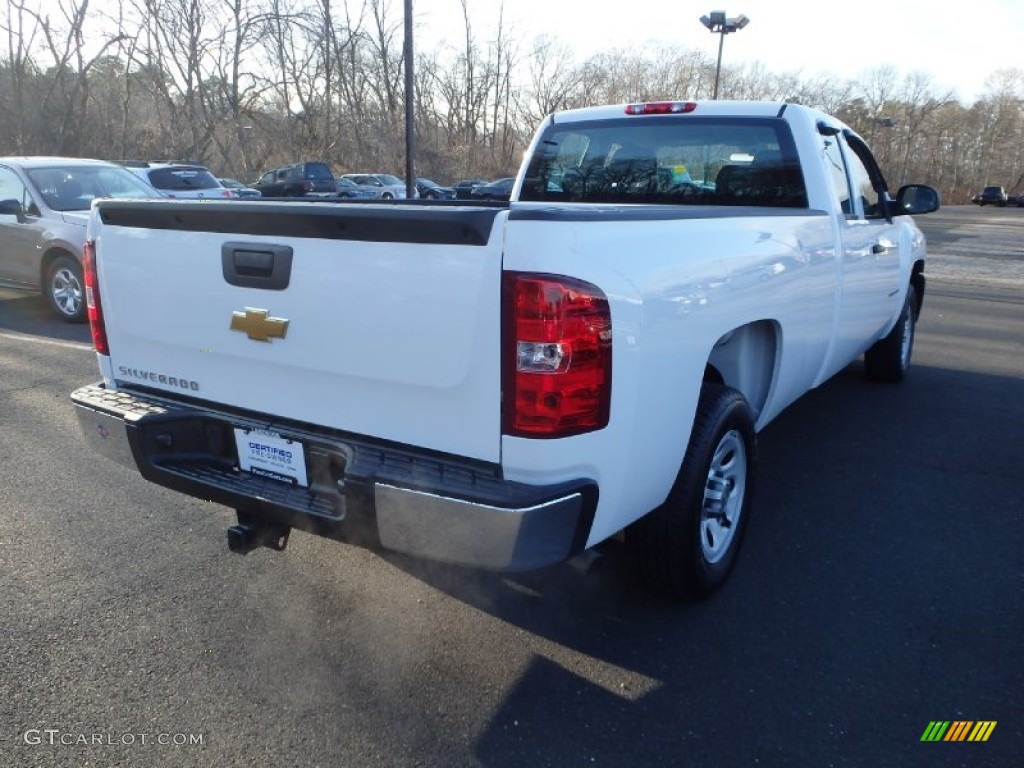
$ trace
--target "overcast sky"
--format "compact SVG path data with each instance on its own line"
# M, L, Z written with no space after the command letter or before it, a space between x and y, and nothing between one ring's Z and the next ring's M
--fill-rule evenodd
M937 90L950 88L960 100L970 103L983 94L988 76L997 69L1024 69L1024 0L862 0L850 3L828 3L817 0L729 0L730 4L688 0L504 0L506 27L525 45L541 34L552 35L574 49L580 61L603 50L644 47L653 44L678 44L717 57L719 36L709 33L698 19L714 10L725 10L728 16L746 15L751 21L745 29L725 37L723 65L760 62L771 73L833 74L846 79L859 79L863 72L890 64L903 76L917 71L929 74ZM464 43L460 0L413 0L417 49L426 50L444 41L460 48ZM494 31L501 0L467 0L477 41L484 45ZM90 9L97 17L117 6L118 0L91 0ZM405 0L386 0L391 12L400 24ZM60 0L35 0L37 6L60 18L55 8ZM354 10L363 0L347 0ZM332 0L335 8L346 0ZM668 97L688 94L663 94Z
M1024 69L1024 0L863 0L851 3L827 3L816 0L730 0L731 5L685 0L504 0L506 25L512 25L519 39L529 41L541 33L554 35L585 57L609 48L642 47L651 43L676 43L717 57L719 36L711 34L698 19L713 10L725 10L728 16L747 15L749 26L724 39L723 65L759 62L772 73L802 72L808 75L829 72L850 80L884 64L893 65L902 76L918 71L930 75L937 89L952 89L958 98L969 103L983 94L987 77L998 68ZM413 0L419 47L444 38L457 45L462 34L460 0ZM493 31L500 0L467 0L476 34L483 39L485 31ZM391 0L400 10L403 0Z

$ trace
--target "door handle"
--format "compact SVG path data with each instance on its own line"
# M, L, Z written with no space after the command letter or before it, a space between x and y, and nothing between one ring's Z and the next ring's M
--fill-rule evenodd
M222 245L222 270L225 281L232 285L271 290L284 290L289 286L293 252L291 247L278 245L234 242L227 242Z

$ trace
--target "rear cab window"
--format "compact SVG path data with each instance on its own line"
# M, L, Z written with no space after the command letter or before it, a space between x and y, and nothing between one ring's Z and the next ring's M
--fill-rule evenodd
M174 191L179 191L217 188L221 186L209 170L201 167L171 167L151 170L148 174L151 184L159 189Z
M566 202L789 207L807 208L805 184L789 125L779 118L651 117L548 125L528 166L519 199L525 201L562 201Z
M305 163L305 178L312 180L333 180L333 175L328 165L321 163Z

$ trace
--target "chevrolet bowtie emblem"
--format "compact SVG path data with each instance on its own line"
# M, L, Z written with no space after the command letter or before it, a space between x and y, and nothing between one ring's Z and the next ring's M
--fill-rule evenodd
M271 338L284 338L290 321L282 318L270 317L267 310L250 308L247 307L244 312L233 312L230 326L231 330L243 332L251 339L265 342L269 342Z

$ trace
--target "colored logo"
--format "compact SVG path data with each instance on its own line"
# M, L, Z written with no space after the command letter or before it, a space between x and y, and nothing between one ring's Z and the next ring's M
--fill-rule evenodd
M251 308L247 307L244 312L233 312L229 329L246 333L250 339L265 342L270 342L271 338L285 338L289 322L286 318L270 317L267 310Z
M930 742L940 741L959 742L968 741L975 742L988 741L998 721L930 721L920 740Z

